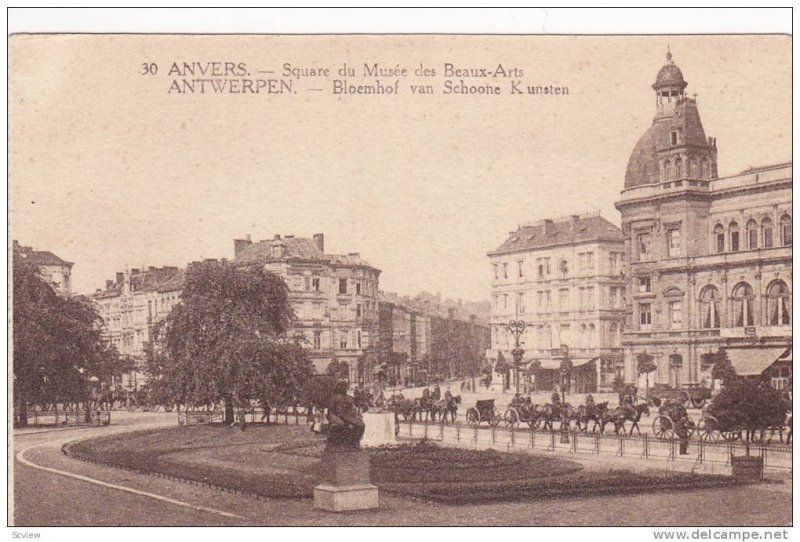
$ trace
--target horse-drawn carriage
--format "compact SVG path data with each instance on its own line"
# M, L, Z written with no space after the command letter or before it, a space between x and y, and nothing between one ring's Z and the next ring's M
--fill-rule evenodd
M698 429L698 425L688 415L686 408L682 402L668 401L659 405L658 415L653 421L653 434L656 438L663 439L671 439L676 436L676 432L682 428L685 432L687 437L691 437Z
M488 422L489 426L496 427L503 420L494 404L494 399L487 399L485 400L478 400L474 407L470 407L466 412L466 420L469 425L475 427L479 426L483 422Z
M649 400L654 406L659 407L669 402L674 403L679 403L688 408L690 405L699 409L704 407L706 403L711 397L711 389L698 384L693 384L685 385L681 388L673 388L667 385L661 384L656 384L649 389L648 396Z

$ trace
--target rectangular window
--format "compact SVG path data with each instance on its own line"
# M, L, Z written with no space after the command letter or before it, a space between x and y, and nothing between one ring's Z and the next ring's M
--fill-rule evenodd
M725 250L725 237L724 233L721 232L716 234L716 252L719 253L723 253Z
M643 303L639 305L639 317L640 325L641 329L648 329L651 325L652 321L651 314L651 304L647 303Z
M508 296L507 294L503 294L503 308L507 310L508 308Z
M339 278L339 294L346 294L347 292L347 279L343 278Z
M503 273L504 279L508 279L508 265L507 263L503 263Z
M356 307L356 317L360 319L362 316L362 306L361 304L357 304Z
M545 291L545 307L548 311L552 308L551 299L551 292L552 291L549 290Z
M546 271L547 276L549 276L551 274L551 270L550 259L549 257L544 259Z
M361 287L361 281L356 281L355 285L356 289L356 295L361 295L362 290Z
M582 310L581 311L585 310L585 288L581 287L582 288L578 288L578 298L579 304L578 302L579 310Z
M310 291L311 287L311 278L307 276L305 277L304 278L304 290L306 291Z
M559 307L562 312L565 312L569 310L569 289L560 289L559 292Z
M677 228L673 228L668 230L667 231L667 253L668 257L675 257L681 255L681 249L680 230Z
M312 287L314 291L319 292L320 290L320 279L318 278L313 278L312 281Z
M544 308L544 292L542 291L538 291L537 294L537 306L540 312L542 312Z
M675 329L680 328L682 323L682 301L674 301L669 303L670 319L670 328Z
M522 278L523 276L523 262L524 261L520 260L516 263L518 263L518 277Z
M340 330L339 335L339 343L340 349L347 349L348 347L348 332L345 330Z
M587 269L590 273L594 271L594 253L592 252L587 252L586 255L587 265Z
M650 277L639 277L639 293L647 293L651 292L651 281Z
M524 294L525 293L521 292L517 294L517 312L520 314L525 314L525 309Z
M594 287L589 287L586 289L587 301L587 309L592 311L595 307L594 291Z
M499 279L498 266L498 264L494 263L496 264L493 264L494 277L495 279Z
M730 235L731 247L731 251L739 251L739 232L737 231L732 231Z
M358 349L361 349L362 347L362 335L360 330L356 332L357 344Z
M494 299L494 303L495 309L499 309L499 297L496 293L493 297Z
M314 349L316 350L320 350L321 348L321 331L314 331L313 344Z
M545 267L544 260L541 258L537 258L537 271L538 271L537 275L540 279L544 278L545 274Z
M650 259L650 233L642 233L637 236L637 243L639 258L640 261Z

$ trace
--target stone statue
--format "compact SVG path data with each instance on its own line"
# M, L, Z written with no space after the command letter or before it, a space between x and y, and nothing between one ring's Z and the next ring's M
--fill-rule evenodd
M359 449L360 442L365 430L365 425L362 417L355 405L354 397L347 395L347 382L339 382L329 404L327 417L329 424L326 450L341 451Z

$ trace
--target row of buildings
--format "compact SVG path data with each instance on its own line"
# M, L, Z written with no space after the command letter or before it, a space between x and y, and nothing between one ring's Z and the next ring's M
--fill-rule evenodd
M652 123L633 150L626 169L624 186L616 206L621 214L621 228L598 216L575 216L520 226L501 246L488 254L491 263L492 347L486 352L490 360L509 359L516 344L508 325L511 320L524 320L527 325L521 340L526 366L537 360L545 371L557 372L568 356L576 372L569 385L574 392L609 388L615 380L634 384L642 378L638 370L640 360L652 358L657 368L649 381L674 387L710 383L712 362L723 349L739 375L760 375L780 389L791 383L792 201L792 163L753 168L729 177L717 177L717 139L705 135L695 98L687 97L684 76L669 54L654 83L656 113Z
M432 353L442 350L437 344L449 341L453 334L446 335L450 327L467 330L462 335L467 345L445 350L450 355L470 355L469 359L482 358L488 344L488 327L476 324L474 320L444 319L385 299L379 288L380 271L361 258L358 253L339 255L326 252L323 233L308 238L275 235L273 239L253 242L250 237L234 240L234 266L259 266L280 276L289 288L290 300L295 317L290 333L303 339L316 370L323 373L334 360L347 365L350 382L368 382L382 374L393 383L412 381L422 367L436 371L439 367L431 366ZM126 390L136 390L144 383L143 368L146 350L153 339L153 329L180 300L185 271L176 267L149 267L121 271L92 296L105 323L104 336L120 353L131 360L132 367L116 384ZM486 342L476 342L475 337L486 337Z

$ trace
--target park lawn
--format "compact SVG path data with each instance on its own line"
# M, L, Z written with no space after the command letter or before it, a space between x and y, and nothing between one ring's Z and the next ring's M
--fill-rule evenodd
M372 481L382 490L402 495L451 504L466 504L526 500L571 496L586 496L728 486L739 482L731 477L680 473L675 475L585 471L580 463L546 455L449 448L423 443L368 448ZM65 452L76 457L120 467L186 479L269 498L310 498L321 476L324 439L303 426L272 426L250 425L246 431L216 425L150 430L79 441L65 446Z

